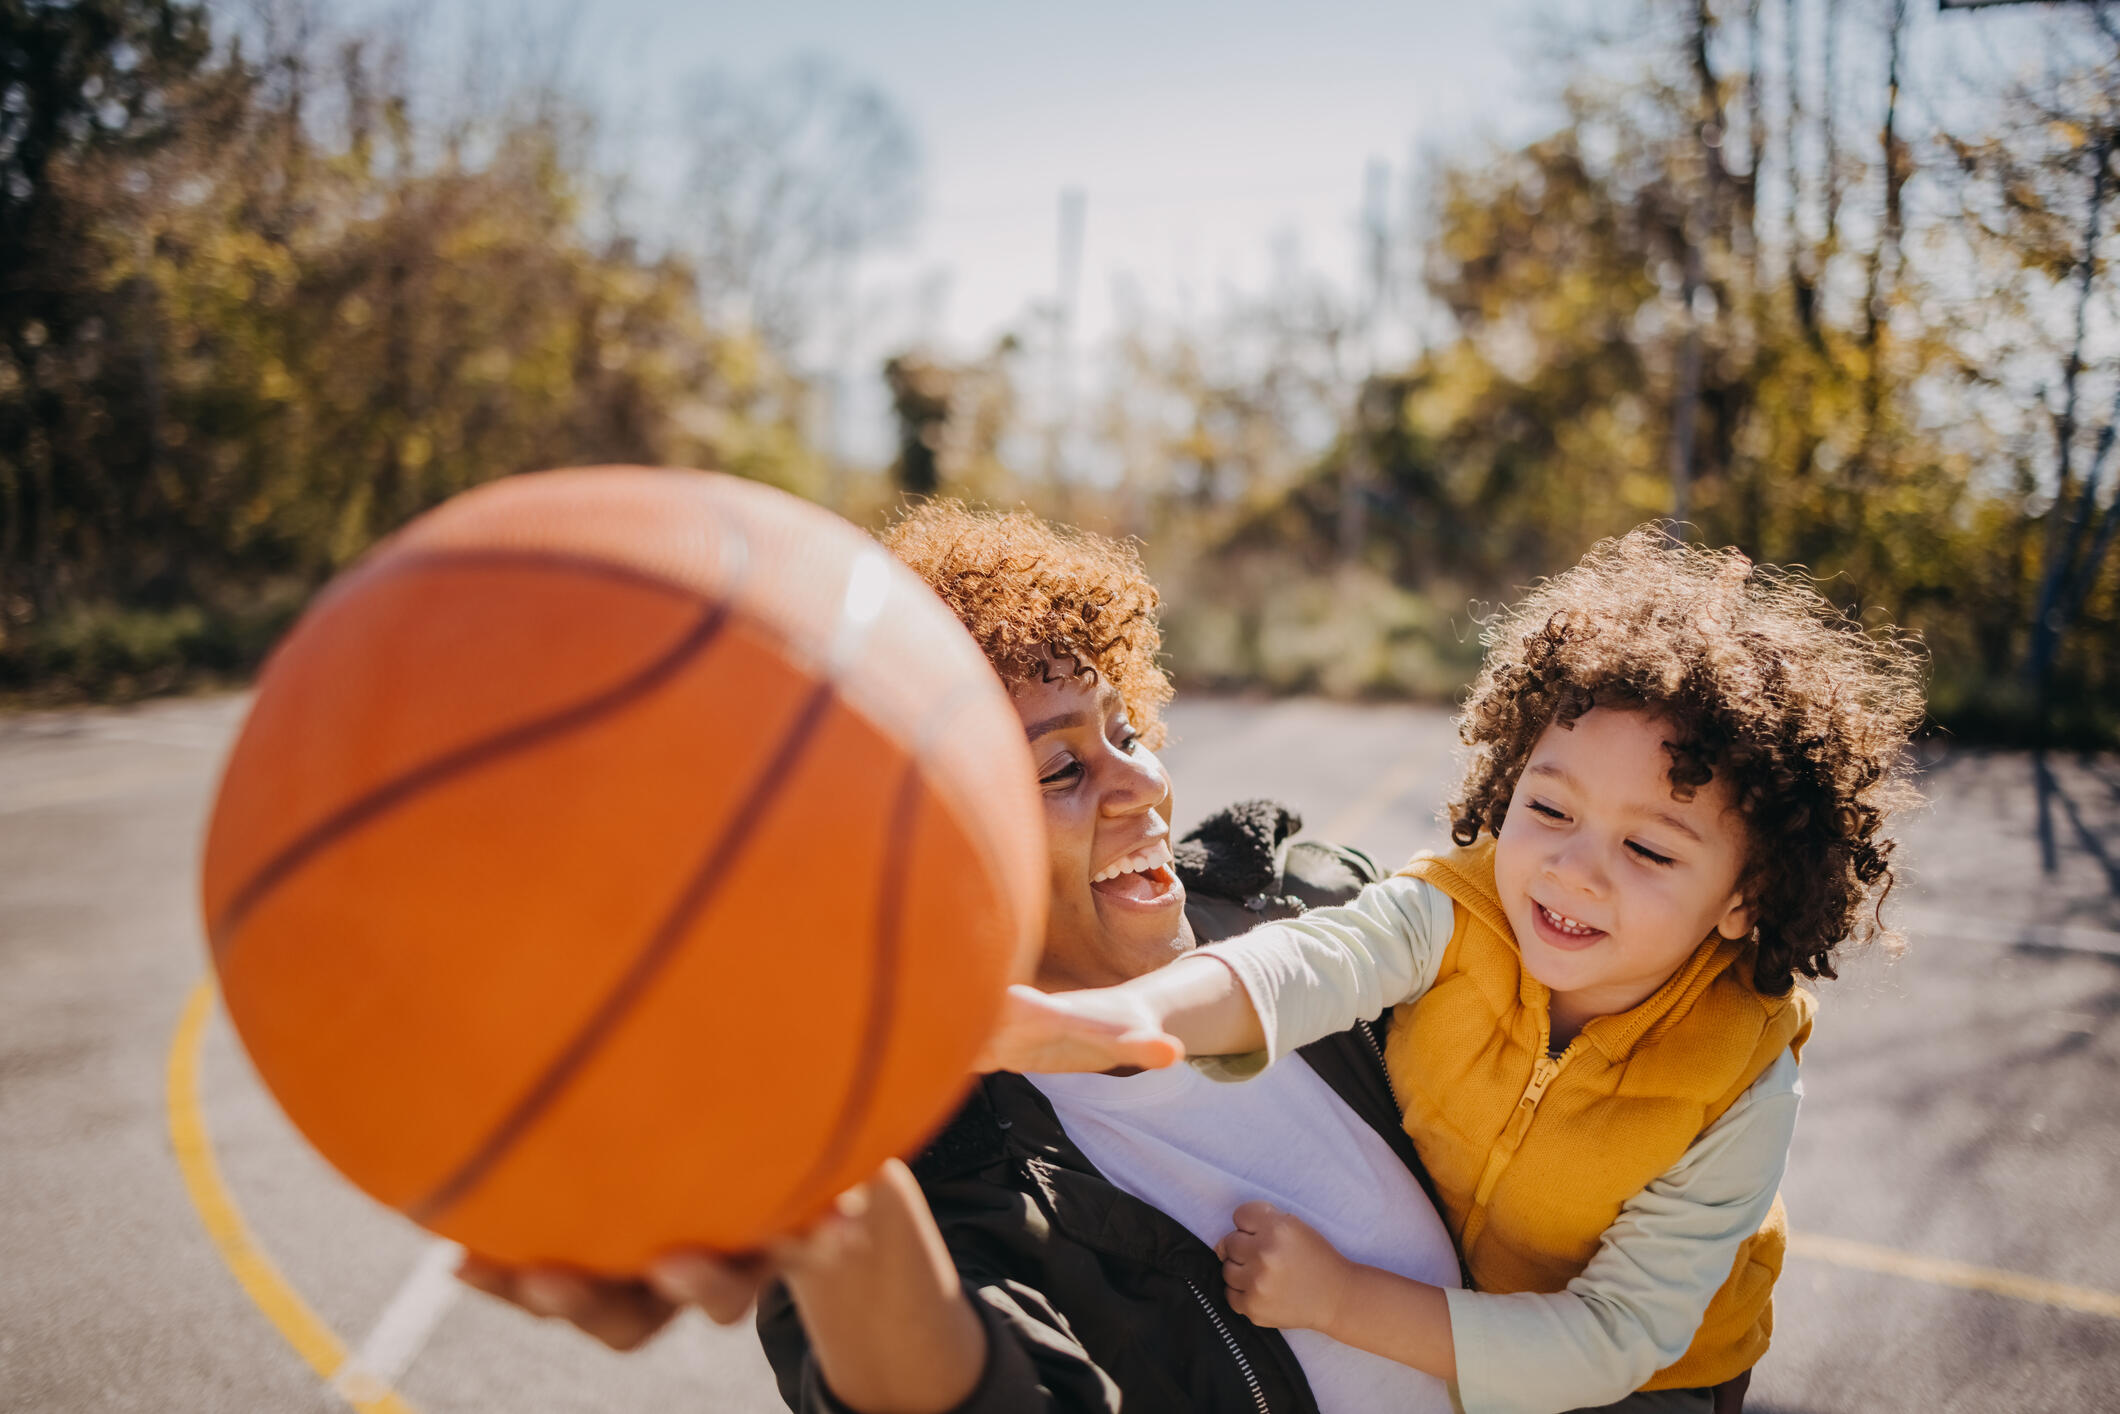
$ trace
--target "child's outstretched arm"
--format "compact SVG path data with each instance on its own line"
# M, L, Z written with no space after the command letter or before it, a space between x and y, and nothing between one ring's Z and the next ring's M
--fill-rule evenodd
M1147 1068L1170 1064L1181 1056L1252 1056L1251 1063L1210 1072L1234 1079L1312 1041L1340 1032L1428 989L1454 927L1449 899L1424 881L1396 876L1365 887L1351 902L1268 925L1118 986L1050 995L1014 988L1002 1028L982 1060L981 1068L1026 1071L1098 1071L1127 1066Z
M1001 1026L978 1061L977 1069L1030 1073L1097 1072L1125 1067L1161 1068L1189 1055L1257 1051L1266 1044L1252 1000L1229 967L1205 957L1192 956L1118 986L1048 994L1026 986L1010 987Z

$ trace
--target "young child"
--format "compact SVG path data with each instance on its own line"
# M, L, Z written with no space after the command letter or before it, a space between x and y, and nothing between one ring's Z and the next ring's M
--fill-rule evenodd
M1794 979L1829 977L1844 943L1885 936L1876 910L1892 881L1885 821L1915 796L1904 780L1904 748L1922 713L1918 663L1906 644L1866 633L1790 573L1754 567L1740 553L1678 545L1650 526L1599 546L1488 627L1486 659L1459 722L1469 759L1448 808L1455 850L1421 857L1349 903L1260 929L1122 986L1055 997L1020 996L992 1058L1000 1069L1087 1069L1168 1063L1181 1046L1211 1072L1233 1079L1394 1005L1386 1068L1472 1285L1449 1291L1348 1261L1301 1221L1256 1202L1240 1207L1219 1250L1235 1308L1262 1325L1308 1328L1453 1381L1468 1414L1605 1406L1673 1411L1732 1407L1767 1343L1786 1226L1777 1195L1800 1095L1797 1066L1815 1005Z

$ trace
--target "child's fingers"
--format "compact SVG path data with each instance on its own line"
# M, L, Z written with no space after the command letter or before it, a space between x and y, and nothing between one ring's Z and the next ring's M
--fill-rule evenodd
M1239 1206L1233 1213L1233 1224L1241 1231L1255 1234L1264 1231L1280 1213L1274 1205L1263 1200L1251 1200Z
M1132 1003L1095 990L1070 994L1049 994L1021 985L1010 988L1005 998L1001 1022L974 1064L976 1069L1039 1073L1098 1071L1127 1067L1152 1070L1173 1064L1184 1056L1183 1046Z
M1176 1037L1159 1029L1143 1028L1129 1031L1118 1037L1116 1043L1119 1053L1118 1064L1148 1070L1166 1068L1185 1059L1185 1047Z

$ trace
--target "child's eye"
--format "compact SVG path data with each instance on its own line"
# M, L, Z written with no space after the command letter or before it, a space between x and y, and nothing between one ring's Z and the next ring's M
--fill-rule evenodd
M1629 841L1627 846L1639 856L1652 863L1659 865L1668 866L1674 862L1672 858L1658 853L1637 842Z
M1083 775L1083 767L1079 761L1069 761L1064 765L1040 777L1040 785L1047 786L1069 783Z
M1564 821L1567 817L1559 810L1540 801L1534 800L1529 803L1529 808L1532 812L1553 820Z

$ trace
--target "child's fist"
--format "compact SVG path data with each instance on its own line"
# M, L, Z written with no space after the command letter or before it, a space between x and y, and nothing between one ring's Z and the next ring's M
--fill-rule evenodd
M1236 1228L1217 1244L1231 1307L1260 1326L1328 1330L1337 1315L1355 1267L1307 1223L1260 1200L1241 1205L1232 1216Z

